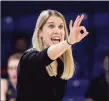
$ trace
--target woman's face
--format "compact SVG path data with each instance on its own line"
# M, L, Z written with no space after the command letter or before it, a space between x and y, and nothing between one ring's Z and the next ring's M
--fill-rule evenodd
M44 47L48 47L52 45L57 44L62 41L64 41L65 33L64 26L64 22L63 21L60 17L54 16L53 16L49 17L49 18L46 22L42 29L40 34L39 34L42 39L44 46Z
M18 59L11 59L10 61L9 59L8 66L8 72L9 78L12 83L16 84L17 78L17 68L19 61Z

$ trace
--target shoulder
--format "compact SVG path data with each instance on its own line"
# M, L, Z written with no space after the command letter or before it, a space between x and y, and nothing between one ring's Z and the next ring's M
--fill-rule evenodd
M36 61L35 60L36 60L36 58L34 58L38 51L35 49L34 48L31 48L27 50L22 55L20 59L19 64L18 64L17 73L19 75L19 74L21 70L25 71L25 68L26 68L26 72L28 69L27 68L30 67L31 64L33 68ZM32 58L31 57L32 57ZM31 58L31 59L30 59ZM29 69L30 70L30 69ZM24 73L24 72L23 72Z
M27 65L25 66L32 65L34 67L38 65L40 64L38 63L42 63L39 65L43 66L47 66L52 62L55 60L51 60L49 57L47 52L48 48L46 48L40 51L35 50L37 49L32 48L30 49L29 49L26 51L25 51L20 60L20 66L23 65L21 66Z
M35 53L39 53L38 52L35 48L31 48L27 50L26 50L23 55L24 57L24 55L29 56Z
M21 57L21 61L23 59L24 60L28 59L32 56L30 55L34 55L38 53L38 52L35 48L31 48L27 50L26 50Z

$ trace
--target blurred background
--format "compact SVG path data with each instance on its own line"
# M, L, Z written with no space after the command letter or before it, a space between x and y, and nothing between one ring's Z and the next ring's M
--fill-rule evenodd
M1 60L1 76L2 78L6 78L8 77L7 72L7 60L10 55L17 52L23 52L27 49L31 47L31 40L34 30L37 18L42 10L49 9L53 9L58 11L62 13L65 17L68 26L70 19L75 20L76 16L79 14L84 14L85 16L84 21L83 19L82 25L86 26L87 30L88 30L89 34L86 38L79 43L72 46L72 51L73 53L76 66L76 71L74 77L68 81L67 90L65 97L64 96L63 101L84 101L84 94L89 84L89 81L94 77L99 76L102 71L103 73L103 56L105 52L109 50L109 31L108 33L109 27L109 2L107 1L56 1L2 1L1 4Z

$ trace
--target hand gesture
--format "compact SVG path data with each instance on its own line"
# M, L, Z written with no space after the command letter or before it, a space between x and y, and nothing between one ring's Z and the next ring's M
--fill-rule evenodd
M73 44L79 42L85 37L89 34L88 33L85 27L84 26L80 26L81 23L84 17L84 15L79 16L79 14L74 22L74 25L72 20L71 19L69 26L70 31L69 40L68 38L69 43ZM81 34L81 30L83 30L83 34Z

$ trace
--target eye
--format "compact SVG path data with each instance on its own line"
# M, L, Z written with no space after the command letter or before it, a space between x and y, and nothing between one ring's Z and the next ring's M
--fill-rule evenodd
M7 69L12 70L18 69L15 67L10 67Z
M54 25L49 25L49 28L54 28Z
M64 27L65 26L61 25L60 24L59 29L63 29Z
M7 69L11 70L14 68L10 67Z

